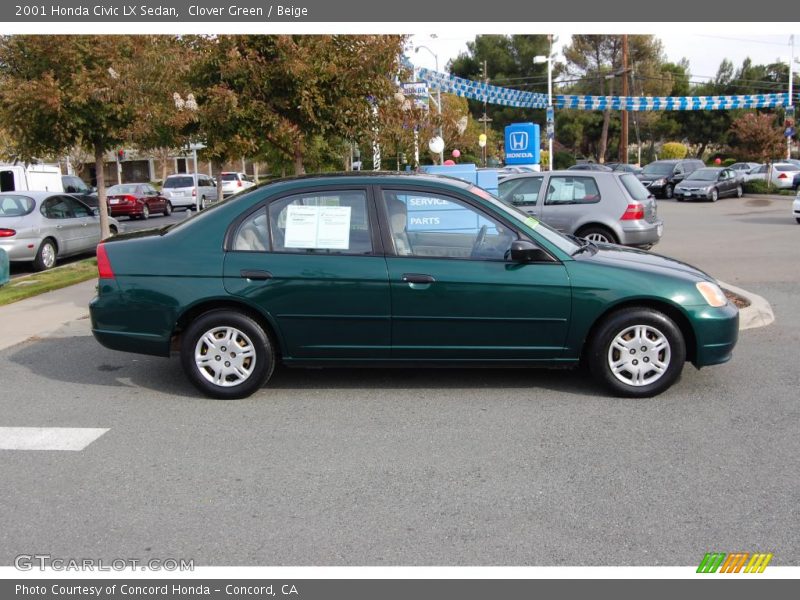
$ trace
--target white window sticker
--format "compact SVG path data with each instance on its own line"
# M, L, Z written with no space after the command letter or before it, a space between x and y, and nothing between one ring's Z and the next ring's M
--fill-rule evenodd
M287 207L285 242L285 248L338 249L344 250L349 249L349 244L351 213L351 207L325 206L305 206L292 204Z

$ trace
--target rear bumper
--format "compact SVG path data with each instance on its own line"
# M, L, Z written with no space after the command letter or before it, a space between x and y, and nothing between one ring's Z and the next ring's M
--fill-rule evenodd
M623 245L635 247L644 247L649 248L659 242L663 234L663 221L660 220L654 223L645 223L635 228L629 229L623 228L620 243Z
M104 283L101 279L98 285L106 287L99 296L94 297L89 305L92 332L96 340L102 345L113 350L166 357L170 357L171 336L167 333L161 334L153 333L131 332L126 330L126 324L132 321L131 310L121 298L119 293L114 293L111 289L115 284ZM147 318L146 314L140 318Z
M696 343L696 354L693 363L698 368L727 362L731 358L733 349L737 343L739 327L739 312L735 305L729 302L725 306L718 308L707 306L689 308L689 315L694 328Z
M40 245L42 240L29 238L23 239L17 239L3 238L3 241L0 241L0 247L5 251L10 262L25 261L33 261Z
M109 215L114 217L121 216L142 216L142 206L113 205L109 207Z

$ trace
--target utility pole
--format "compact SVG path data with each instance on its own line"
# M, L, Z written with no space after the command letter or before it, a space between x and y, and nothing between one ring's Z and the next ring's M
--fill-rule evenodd
M628 114L626 108L621 108L621 129L620 152L620 163L624 164L628 164ZM628 82L628 35L623 33L622 60L622 92L623 100L629 95Z
M793 74L794 52L794 35L790 35L791 55L789 62L788 106L786 113L787 127L794 127L794 121L793 90ZM791 157L792 136L787 136L787 159Z

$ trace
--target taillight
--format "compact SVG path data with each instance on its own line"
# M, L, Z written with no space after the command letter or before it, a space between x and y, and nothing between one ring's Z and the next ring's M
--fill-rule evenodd
M635 203L629 203L625 211L619 220L639 220L644 219L644 208L643 204L637 202Z
M238 187L242 187L242 185L243 185L241 180L239 180L238 179L237 184Z
M787 173L781 173L778 177L778 179L786 179L789 177L785 174Z
M194 189L192 191L192 196L196 196L197 195L197 191L198 190Z
M4 228L0 228L0 237L11 237L15 235L16 235L16 231L12 229Z
M136 204L137 200L136 196L128 195L124 197L124 198L126 202L132 204Z
M97 247L97 253L98 276L102 279L114 279L115 277L104 244L100 243Z

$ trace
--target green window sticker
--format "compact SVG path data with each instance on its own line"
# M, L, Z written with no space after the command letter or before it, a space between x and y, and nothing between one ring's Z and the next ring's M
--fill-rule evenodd
M529 216L525 221L526 225L530 226L530 227L535 229L539 224L539 220L535 219L537 218L531 217Z

